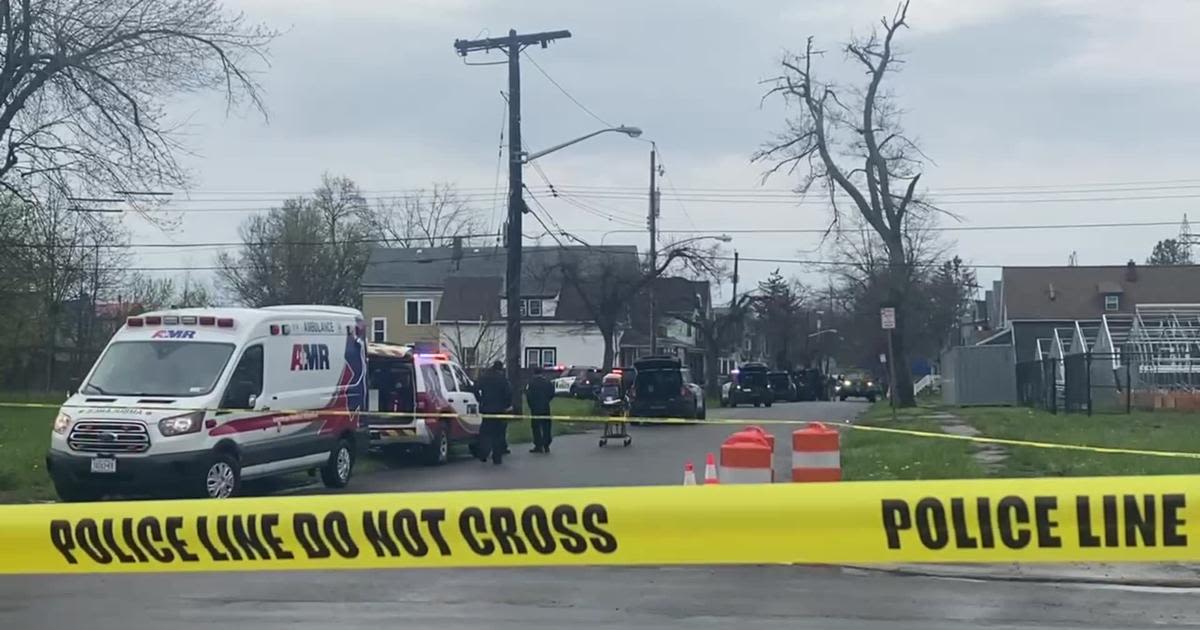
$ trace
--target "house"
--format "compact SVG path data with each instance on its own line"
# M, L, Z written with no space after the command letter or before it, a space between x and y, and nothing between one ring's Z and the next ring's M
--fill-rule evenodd
M657 353L675 355L691 370L693 377L699 380L704 380L704 352L697 327L691 323L711 317L711 299L709 282L675 277L658 277L653 282L653 295L657 327L656 334ZM631 309L630 328L622 337L620 345L620 365L632 365L636 358L650 354L650 312L648 300L637 300Z
M1007 267L1002 270L1002 278L986 296L989 303L986 307L993 333L978 345L1013 344L1017 363L1087 351L1117 353L1124 347L1135 327L1142 329L1161 318L1163 310L1195 310L1200 307L1200 265L1140 266L1132 261L1122 266Z
M744 318L730 335L734 342L718 359L718 377L720 381L727 380L731 371L739 365L749 362L766 362L766 355L767 341L759 326L753 324L753 312L746 312ZM714 317L726 317L730 312L731 306L714 306L713 311Z
M505 357L505 287L506 249L498 247L464 248L440 247L432 248L373 248L362 280L363 306L371 340L413 345L450 352L466 366L477 367ZM521 285L522 365L601 365L605 342L579 289L564 280L561 270L565 265L587 270L602 267L638 269L637 251L634 246L582 247L524 247Z

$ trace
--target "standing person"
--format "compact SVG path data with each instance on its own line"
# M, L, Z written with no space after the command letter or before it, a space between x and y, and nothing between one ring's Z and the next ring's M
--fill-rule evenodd
M526 397L530 411L534 447L529 451L533 453L548 453L552 437L551 402L555 394L554 386L544 375L541 367L535 367L530 381L526 390Z
M478 458L485 463L490 455L494 464L499 465L507 448L506 439L507 420L501 418L491 417L497 414L503 414L511 408L512 392L511 387L505 375L503 363L497 360L481 377L478 383L480 411L484 416L480 427Z

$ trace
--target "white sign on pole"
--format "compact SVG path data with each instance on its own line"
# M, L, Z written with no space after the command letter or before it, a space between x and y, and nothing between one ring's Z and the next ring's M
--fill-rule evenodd
M879 355L879 361L882 365L887 363L887 356L884 352Z
M883 307L881 310L881 319L882 329L887 330L891 330L896 328L895 309L894 307Z

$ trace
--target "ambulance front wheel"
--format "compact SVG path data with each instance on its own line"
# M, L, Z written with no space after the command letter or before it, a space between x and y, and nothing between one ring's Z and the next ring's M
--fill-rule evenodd
M214 452L200 469L201 475L196 480L195 494L203 498L230 498L236 494L240 486L240 465L236 457L228 452Z

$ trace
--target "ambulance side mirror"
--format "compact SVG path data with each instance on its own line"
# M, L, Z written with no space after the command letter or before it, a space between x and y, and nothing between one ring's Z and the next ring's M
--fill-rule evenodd
M256 407L258 400L258 396L252 393L248 396L247 403L247 408L252 409Z

